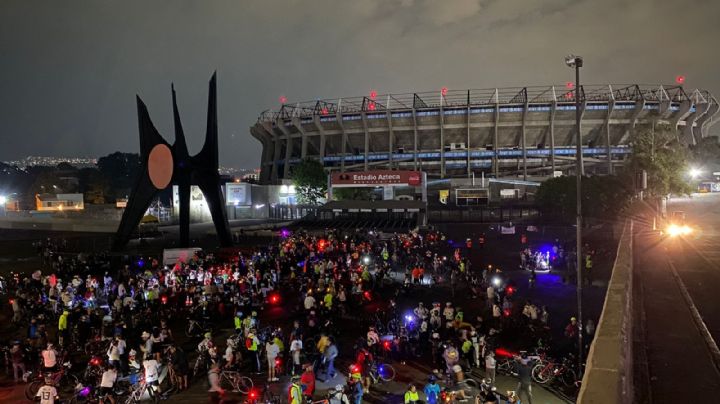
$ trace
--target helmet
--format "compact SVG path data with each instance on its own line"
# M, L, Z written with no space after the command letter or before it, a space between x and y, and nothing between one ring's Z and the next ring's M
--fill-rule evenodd
M344 387L343 385L339 384L335 386L335 391L338 392L339 392L343 391Z
M137 352L133 349L131 349L128 354L130 355L128 356L135 356Z
M256 315L257 317L257 313L256 311L252 311L251 316L255 317Z
M236 314L237 317L242 317L243 315L244 314L240 311L239 310Z
M419 302L418 306L424 306L423 302Z
M294 382L299 381L301 379L299 375L293 375L291 379Z
M430 375L429 378L429 382L432 383L436 382L436 378L435 375Z
M204 334L204 338L208 338L207 339L211 338L212 334L211 336L211 332L207 332L205 333Z
M576 317L572 317L571 316L570 321L577 321Z
M446 306L450 306L453 304L450 302L446 302Z

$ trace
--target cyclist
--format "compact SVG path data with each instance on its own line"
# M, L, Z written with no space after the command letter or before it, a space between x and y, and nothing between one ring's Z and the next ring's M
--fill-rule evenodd
M437 384L435 375L430 375L428 383L424 388L424 393L427 400L427 404L436 404L439 402L440 394L440 386Z
M224 391L220 385L219 368L218 364L213 364L208 373L208 383L210 387L208 390L211 398L210 402L218 402L212 399L223 395Z
M410 384L407 391L405 392L404 397L404 404L417 404L420 402L419 399L419 394L418 394L416 386L414 384Z
M303 394L306 394L302 390L300 383L300 377L296 375L291 377L292 383L288 390L288 403L293 404L303 404Z
M428 313L429 315L428 309L424 307L424 303L423 302L419 302L417 307L413 310L414 313L419 319L424 320L428 318Z
M57 354L52 343L48 343L46 349L42 351L41 356L42 354L42 361L43 367L44 372L53 372L53 373L57 371Z
M38 401L42 404L53 404L57 401L59 401L59 396L57 390L53 385L53 379L50 377L45 377L45 385L39 388L36 394L35 401Z
M145 381L149 391L151 395L159 394L159 368L158 370L159 364L150 353L145 353L145 359L143 362L143 366L145 374Z
M336 385L334 392L330 396L329 400L329 404L351 404L347 395L344 391L344 386L339 384L340 385Z
M312 365L306 363L305 370L299 380L301 384L302 390L302 394L311 401L314 393L316 380ZM292 377L298 377L297 375Z
M100 388L99 403L104 404L106 398L111 404L115 404L115 400L113 390L114 383L116 382L117 376L117 372L114 365L111 362L103 373L101 379Z

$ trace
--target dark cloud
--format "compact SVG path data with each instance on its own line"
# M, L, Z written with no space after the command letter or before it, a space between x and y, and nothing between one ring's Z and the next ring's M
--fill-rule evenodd
M219 111L223 165L251 168L259 163L259 146L247 133L260 111L277 106L279 95L286 95L290 101L365 94L372 88L381 93L433 90L444 86L454 89L565 83L573 73L563 65L562 57L572 51L585 57L584 79L593 83L671 83L677 74L687 75L687 87L702 87L720 93L719 61L714 49L720 34L720 2L713 0L578 0L374 0L352 1L325 0L191 1L54 1L4 0L0 9L0 159L12 159L26 155L102 155L116 150L135 151L138 147L134 94L142 95L159 130L171 138L170 82L175 82L191 149L199 149L204 129L208 78L217 68L219 77Z

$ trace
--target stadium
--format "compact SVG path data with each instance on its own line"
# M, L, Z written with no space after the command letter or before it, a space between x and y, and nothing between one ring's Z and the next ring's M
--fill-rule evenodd
M575 128L576 110L575 89L569 84L565 86L502 88L479 90L442 90L435 92L379 95L373 91L368 96L283 104L279 111L264 111L249 131L262 145L260 183L276 184L289 177L293 165L305 158L317 158L331 172L382 170L411 170L427 172L428 178L468 178L475 175L512 178L545 177L573 171L575 155ZM642 85L593 85L580 87L581 132L585 171L591 173L612 173L630 155L632 132L640 127L651 128L656 124L668 124L677 129L678 139L685 145L694 144L699 138L707 136L720 107L717 100L706 90L685 90L682 86Z

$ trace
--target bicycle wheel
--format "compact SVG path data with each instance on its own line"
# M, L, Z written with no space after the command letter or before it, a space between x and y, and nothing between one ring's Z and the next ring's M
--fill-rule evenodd
M392 381L395 377L396 373L395 369L390 365L388 364L380 364L377 369L378 377L379 375L380 379L386 382Z
M66 398L75 394L75 388L79 382L77 377L73 374L65 373L59 381L57 390L61 398Z
M25 390L25 395L28 400L33 401L34 401L38 391L43 384L43 381L40 380L36 380L27 385L27 386Z
M479 387L478 383L475 379L468 378L461 381L463 382L457 383L463 385L464 388L469 389L473 391L473 394Z
M235 379L236 380L235 385L235 390L243 394L248 394L254 386L253 380L248 377L244 376L240 376Z
M507 359L502 359L504 360L498 361L496 366L497 372L501 373L502 374L508 374L511 372L512 368L512 363L511 361Z
M552 378L552 374L551 370L552 366L539 364L532 368L531 376L536 383L544 384L548 383Z
M566 370L559 375L559 379L564 385L569 387L570 386L574 385L577 380L576 372L572 369L571 368L567 368Z
M234 391L235 389L235 379L238 377L237 372L227 371L223 371L220 375L220 385L223 390Z

